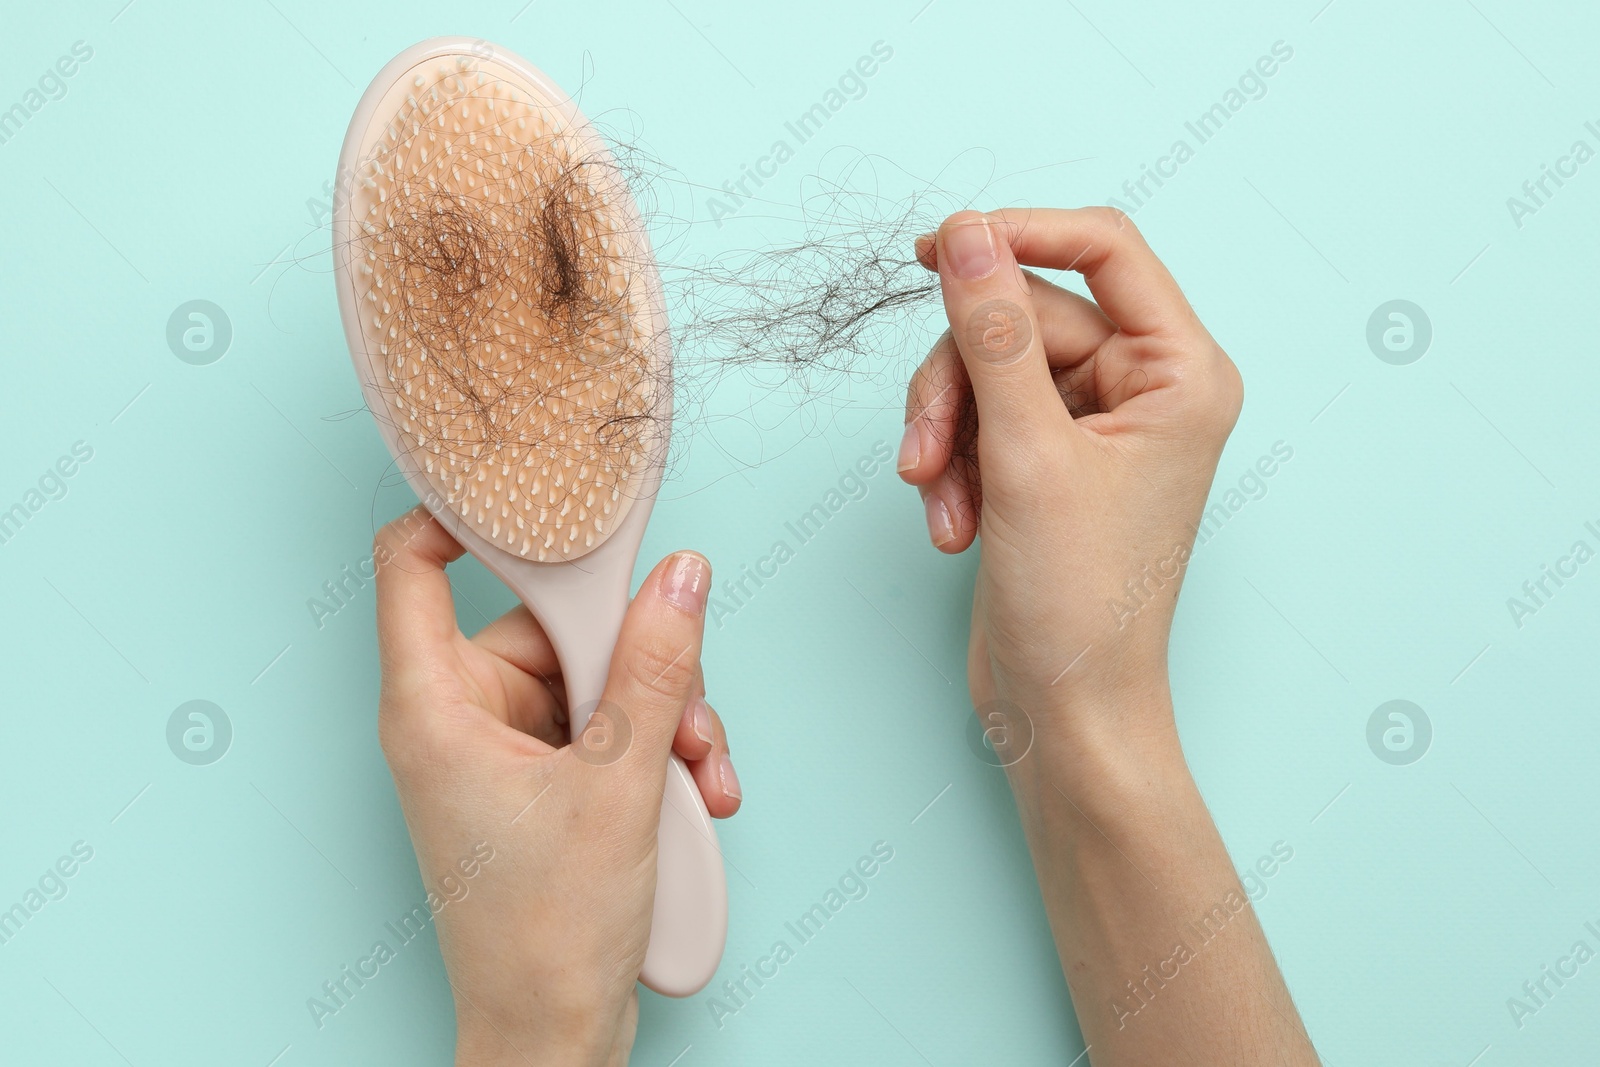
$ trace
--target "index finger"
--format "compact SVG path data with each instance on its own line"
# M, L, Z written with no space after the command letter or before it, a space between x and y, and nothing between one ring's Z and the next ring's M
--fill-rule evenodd
M1101 310L1127 335L1183 335L1199 327L1198 318L1175 280L1125 212L1105 206L1075 209L1004 209L988 213L1011 230L1011 247L1018 261L1026 265L1073 271L1082 275Z
M458 632L451 587L445 572L446 565L462 556L465 550L421 503L380 529L373 542L380 655L388 665L415 661L441 647Z

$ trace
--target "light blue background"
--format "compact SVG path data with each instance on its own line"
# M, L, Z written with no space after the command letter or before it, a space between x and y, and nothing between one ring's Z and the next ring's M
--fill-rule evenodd
M972 149L997 178L980 205L1104 203L1280 39L1294 57L1135 217L1246 376L1247 406L1220 468L1217 495L1281 439L1295 455L1195 556L1173 640L1177 706L1191 763L1240 868L1283 841L1294 849L1257 906L1310 1030L1330 1064L1576 1064L1600 1061L1600 962L1591 963L1519 1030L1505 1002L1600 920L1595 641L1600 563L1591 563L1519 629L1505 603L1600 518L1594 482L1598 161L1517 228L1505 202L1600 117L1599 14L1586 5L1348 0L1234 4L1212 13L1188 4L823 2L800 5L479 3L8 3L0 46L0 109L81 39L94 56L0 151L5 375L0 507L15 502L78 439L95 455L0 553L5 691L0 907L10 906L78 839L95 855L0 953L0 1030L8 1062L93 1064L443 1064L454 1038L448 991L433 935L408 948L319 1033L304 1002L422 894L374 729L376 671L370 594L315 628L305 601L368 551L373 526L404 508L404 491L376 488L389 457L360 406L328 277L327 237L310 221L361 86L400 48L441 32L485 37L532 58L599 113L621 110L683 181L716 187L754 159L880 38L895 55L733 224L691 228L686 254L793 242L802 182L838 150L868 151L927 177ZM972 559L942 559L927 547L916 497L886 472L708 642L711 697L730 723L746 791L745 811L723 829L734 910L724 972L752 962L876 840L892 844L895 860L720 1031L706 1001L644 998L636 1064L1066 1064L1082 1051L1003 777L968 752L962 654ZM907 350L883 353L882 380L804 409L733 383L707 400L647 537L646 558L695 545L728 575L754 560L876 440L897 441ZM225 759L204 768L178 762L163 739L171 710L198 697L223 706L236 732ZM1421 362L1391 367L1366 347L1368 314L1393 297L1424 307L1435 337ZM225 308L235 339L214 366L180 363L164 341L172 309L199 297ZM1367 716L1394 697L1423 706L1435 737L1419 763L1391 767L1367 748ZM460 566L466 626L511 599L473 563Z

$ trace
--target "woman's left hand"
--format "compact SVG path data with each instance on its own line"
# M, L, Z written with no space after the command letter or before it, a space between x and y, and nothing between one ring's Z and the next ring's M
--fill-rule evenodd
M568 745L565 700L557 659L546 636L524 606L512 610L469 640L458 628L446 568L464 549L420 506L381 530L375 544L382 684L378 730L411 834L456 1002L459 1064L626 1064L636 1027L638 978L650 932L656 877L657 832L669 751L685 759L713 817L726 818L738 809L741 797L721 721L706 703L699 658L711 569L701 555L685 552L668 557L646 578L629 608L611 664L604 700L627 718L632 737L625 751L585 757L606 743ZM595 716L584 736L610 726Z

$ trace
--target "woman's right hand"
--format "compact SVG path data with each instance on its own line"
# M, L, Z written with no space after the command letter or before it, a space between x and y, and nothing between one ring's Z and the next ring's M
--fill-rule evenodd
M1134 724L1118 708L1166 704L1166 646L1177 593L1218 458L1242 404L1241 377L1127 216L1110 208L960 212L916 243L919 260L940 273L949 326L910 383L900 474L922 492L933 543L947 554L963 551L982 535L967 667L974 705L1022 707L1044 741L1098 728L1170 730L1170 715ZM1073 270L1083 275L1098 305L1024 270L1019 264Z
M1211 1065L1313 1065L1317 1058L1179 746L1167 679L1167 643L1176 597L1216 464L1243 402L1240 376L1126 216L1107 209L956 214L917 248L919 259L939 272L950 327L911 383L901 474L923 493L934 543L955 553L981 538L968 662L969 687L987 737L1007 768L1066 979L1095 1067L1184 1062ZM1029 274L1018 263L1080 271L1099 306Z

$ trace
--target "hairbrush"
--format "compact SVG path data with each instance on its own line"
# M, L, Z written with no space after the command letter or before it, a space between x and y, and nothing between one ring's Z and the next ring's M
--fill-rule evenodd
M631 577L666 457L672 405L670 344L660 280L642 219L612 154L570 98L526 60L480 40L439 37L407 49L385 66L361 98L342 146L334 211L335 280L346 337L365 399L400 470L429 509L458 541L519 596L544 628L561 663L574 738L597 707L628 600ZM683 997L704 987L720 961L726 937L727 888L713 824L687 766L673 754L663 797L652 930L640 980L656 992Z

